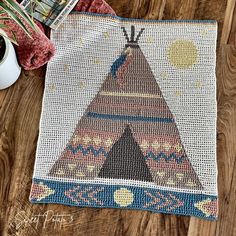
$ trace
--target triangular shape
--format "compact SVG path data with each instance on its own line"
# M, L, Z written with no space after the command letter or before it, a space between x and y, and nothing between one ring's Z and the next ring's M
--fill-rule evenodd
M104 163L98 175L99 178L127 179L143 181L151 182L153 181L148 167L146 163L145 158L138 144L134 139L131 129L130 129L129 124L125 129L122 135L112 147L108 154Z
M156 185L170 188L185 189L202 190L203 188L186 154L174 117L169 108L165 100L149 65L137 42L141 34L140 32L135 40L133 35L126 45L124 50L120 56L111 66L111 70L98 93L88 107L84 115L80 120L74 133L63 153L53 166L49 173L49 176L60 177L72 179L94 179L98 177L109 178L115 178L119 177L125 180L133 179L150 182L152 180ZM129 124L132 130L132 136L126 144L128 148L132 140L133 148L131 152L133 156L128 157L127 149L123 140L127 138L123 135L128 135L127 131L123 134L125 127ZM134 160L135 155L140 164L133 164L137 167L135 178L127 173L128 169L134 166L127 167L124 165L130 162L126 158L131 158ZM123 177L117 173L114 167L115 158L120 169L116 170L124 173ZM121 151L116 147L120 145L123 147ZM141 147L142 153L138 149L137 147ZM147 174L151 172L151 177ZM124 32L127 39L127 35L125 31ZM147 171L146 165L150 171Z

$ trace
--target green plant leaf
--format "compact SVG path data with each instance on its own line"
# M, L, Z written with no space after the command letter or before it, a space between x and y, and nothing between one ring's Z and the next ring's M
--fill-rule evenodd
M5 2L10 6L12 7L12 9L20 15L33 29L36 29L36 26L34 22L30 17L16 2L12 0L2 0Z
M11 18L9 17L0 17L0 20L11 20Z
M11 41L13 43L18 46L18 44L16 40L16 36L15 36L14 32L12 32L13 36L13 39L12 39L5 35L0 32L0 36ZM5 28L8 28L6 25Z
M0 28L8 28L8 26L4 24L1 24L0 22Z
M9 16L19 25L30 38L32 38L29 31L19 18L10 8L1 2L0 3L0 7L2 7Z
M17 39L15 34L13 30L12 32L13 40L12 38L13 41L12 42L18 46ZM11 39L10 38L10 40L11 40Z

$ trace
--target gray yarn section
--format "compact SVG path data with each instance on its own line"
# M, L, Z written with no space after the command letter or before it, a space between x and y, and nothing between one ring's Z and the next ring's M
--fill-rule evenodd
M132 132L129 126L127 126L123 134L119 140L114 144L107 157L99 173L98 177L101 178L127 179L137 180L142 181L153 182L152 177L142 152L138 144L134 139Z

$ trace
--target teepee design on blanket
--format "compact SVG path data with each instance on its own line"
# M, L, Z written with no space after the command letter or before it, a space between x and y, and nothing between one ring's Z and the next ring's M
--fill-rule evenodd
M159 186L182 189L199 190L203 189L202 185L187 156L173 115L170 110L165 100L149 65L138 44L139 39L145 29L142 29L135 38L135 28L131 25L131 34L130 39L124 27L122 29L127 42L123 51L116 61L111 66L110 72L101 87L98 93L89 105L81 119L79 121L74 133L65 148L62 154L49 171L48 175L52 177L76 180L95 179L102 181L108 180L111 185L113 178L116 185L116 180L124 180L132 182L139 181L151 183L155 184Z

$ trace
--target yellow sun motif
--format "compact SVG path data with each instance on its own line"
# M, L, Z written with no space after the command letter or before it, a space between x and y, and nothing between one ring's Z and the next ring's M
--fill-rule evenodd
M171 64L177 68L184 69L186 69L194 65L197 61L198 55L198 51L195 44L192 41L188 40L176 40L169 46L168 51L168 58Z
M129 190L125 188L121 188L117 190L114 193L114 201L118 204L123 207L125 207L133 203L134 197L133 193Z

